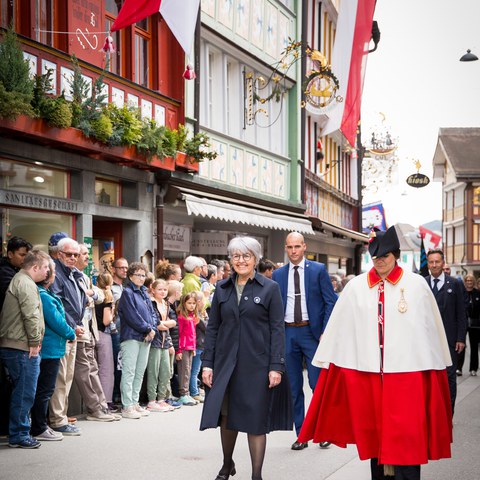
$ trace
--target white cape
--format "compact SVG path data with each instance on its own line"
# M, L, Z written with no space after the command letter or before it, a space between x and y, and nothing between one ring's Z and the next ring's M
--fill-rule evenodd
M435 298L424 277L404 270L402 277L395 286L385 280L385 304L384 363L383 372L388 373L408 372L430 370L441 370L452 364L444 328ZM331 362L340 367L367 372L380 372L380 354L378 334L378 284L371 289L368 285L367 272L351 280L342 292L334 308L313 360L311 364L323 368L328 368ZM407 308L406 313L400 313L399 306L402 289Z

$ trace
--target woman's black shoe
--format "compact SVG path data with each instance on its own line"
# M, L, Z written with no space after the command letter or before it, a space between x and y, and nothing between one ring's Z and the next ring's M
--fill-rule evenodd
M229 480L227 479L231 476L234 476L236 473L235 463L232 460L232 464L229 473L222 473L222 470L220 470L220 471L215 479L216 480Z

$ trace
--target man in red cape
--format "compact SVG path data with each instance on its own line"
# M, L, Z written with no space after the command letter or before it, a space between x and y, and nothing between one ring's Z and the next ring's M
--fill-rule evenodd
M424 279L420 275L405 271L397 263L400 253L399 241L394 226L384 232L372 232L369 247L374 266L370 271L351 280L339 297L312 363L323 369L299 437L299 441L330 442L341 447L356 443L360 460L371 459L372 480L391 478L398 480L420 480L420 465L434 459L449 458L452 439L452 417L446 368L451 362L445 331L435 299Z

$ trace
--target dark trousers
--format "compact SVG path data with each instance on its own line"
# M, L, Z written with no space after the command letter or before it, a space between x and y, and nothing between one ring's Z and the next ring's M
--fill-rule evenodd
M313 358L318 347L318 342L313 335L309 326L296 327L292 326L285 327L286 343L286 368L290 383L294 409L294 422L297 435L299 434L304 420L305 408L305 403L303 373L304 360L307 368L309 385L312 391L314 390L321 370L311 364Z
M40 365L40 373L38 379L34 403L31 410L31 435L36 436L42 434L47 428L47 417L49 401L54 391L60 364L60 359L42 359Z
M450 347L450 352L452 361L452 365L446 368L447 373L450 395L451 399L452 415L453 415L456 398L457 390L457 378L456 374L458 359L458 355L454 348Z
M384 469L383 465L379 465L377 459L371 459L371 475L372 480L389 480L387 479L396 480L420 480L420 465L406 466L394 466L395 476L384 476Z
M121 402L121 393L120 389L121 377L121 370L118 369L118 358L120 350L120 333L118 332L116 333L111 333L112 347L113 352L114 370L114 378L113 401L116 402Z
M480 341L480 328L469 328L468 330L470 353L470 364L469 371L477 371L479 367L479 356L478 349ZM465 359L465 348L458 356L458 362L457 369L462 371Z

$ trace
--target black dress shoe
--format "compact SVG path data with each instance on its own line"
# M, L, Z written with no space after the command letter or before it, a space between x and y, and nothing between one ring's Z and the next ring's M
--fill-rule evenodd
M221 473L222 471L221 469L220 471L215 479L216 480L229 480L227 479L231 476L234 476L236 473L235 463L232 460L232 465L229 473Z
M319 445L320 448L324 449L328 448L331 444L331 442L320 442Z
M308 447L308 443L306 441L305 443L296 441L292 444L291 449L294 450L302 450Z

